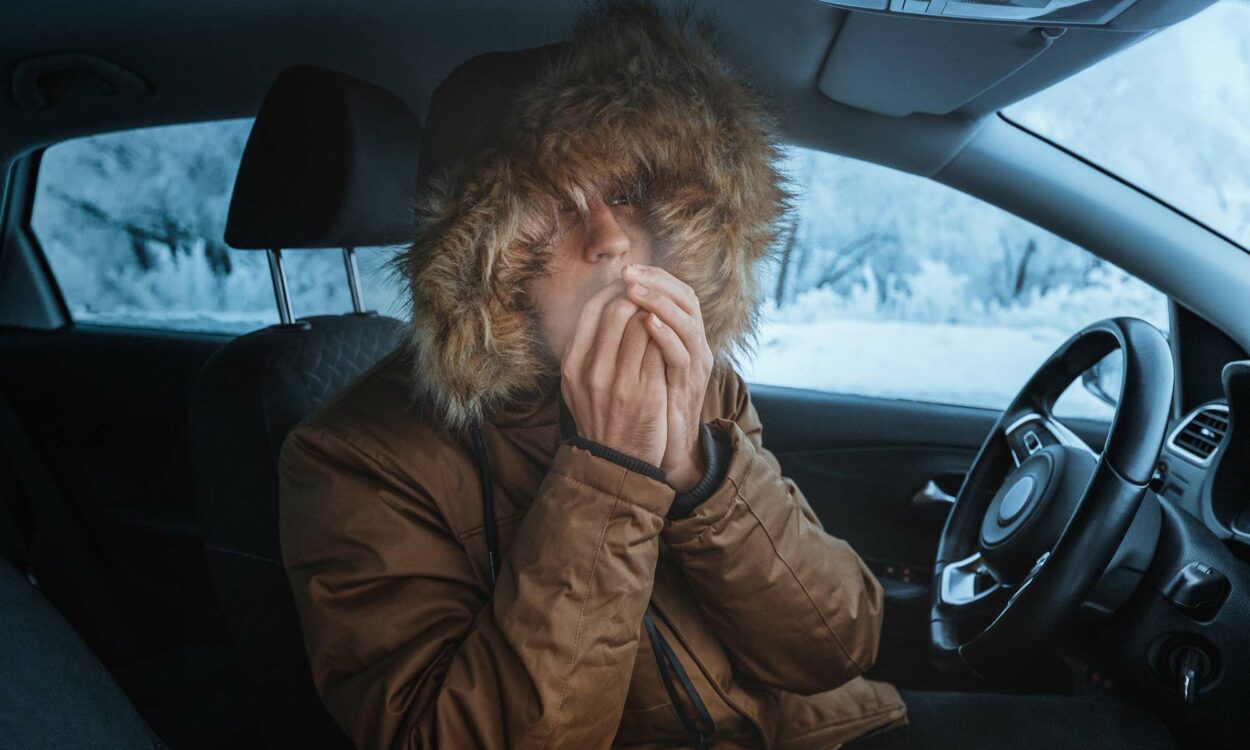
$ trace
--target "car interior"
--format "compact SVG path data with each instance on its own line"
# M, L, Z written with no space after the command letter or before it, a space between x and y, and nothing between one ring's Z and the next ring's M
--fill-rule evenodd
M358 277L357 250L409 242L421 129L432 90L456 66L479 52L533 47L563 38L579 2L265 0L170 3L125 0L107 6L56 1L0 9L0 62L7 76L0 101L0 648L0 732L18 747L341 748L351 743L320 706L278 545L276 458L289 429L401 344L405 322L371 308ZM713 8L719 47L778 111L785 143L887 167L967 194L1062 237L1167 295L1168 331L1128 316L1102 320L1076 331L999 408L751 383L766 442L831 533L850 541L884 585L886 613L879 659L869 675L915 689L1121 695L1163 721L1182 747L1243 747L1241 713L1250 694L1250 278L1248 247L1068 148L1012 121L1001 111L1206 10L1214 0L1125 0L1043 4L1011 16L992 4L869 0L725 0L695 6ZM263 263L278 322L241 333L83 321L68 301L32 220L45 152L73 139L143 128L254 117L223 218L227 256ZM297 256L317 248L342 253L334 283L352 302L338 313L299 315L286 279ZM1114 351L1121 357L1106 418L1055 418L1051 407L1069 385L1101 390L1099 366ZM74 718L87 704L104 708L104 724ZM1035 503L1024 486L1048 489Z

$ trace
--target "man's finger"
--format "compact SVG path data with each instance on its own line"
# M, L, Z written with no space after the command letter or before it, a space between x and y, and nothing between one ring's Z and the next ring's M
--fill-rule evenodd
M696 320L666 294L656 289L642 285L631 283L626 287L629 298L656 315L669 328L675 331L690 352L697 351L698 339L702 330L701 318Z
M622 338L618 360L618 368L623 376L640 379L643 358L650 339L646 327L646 321L650 314L643 310L637 310L626 325Z
M655 341L648 341L641 367L641 373L643 382L653 379L658 380L661 385L666 382L665 378L664 359Z
M607 302L622 291L624 284L620 281L613 281L591 296L584 305L573 334L563 357L565 364L574 368L579 366L593 343L599 324L602 309Z
M646 326L647 332L655 343L663 357L671 381L675 378L686 374L690 368L691 356L685 344L674 331L652 312L646 315Z
M627 323L638 310L638 306L622 293L610 298L600 313L599 325L589 354L590 362L590 369L598 384L605 385L614 379L622 337Z
M650 288L657 289L671 297L689 316L700 316L700 304L697 296L691 287L661 267L636 264L631 264L624 269L622 278L627 282L636 282Z

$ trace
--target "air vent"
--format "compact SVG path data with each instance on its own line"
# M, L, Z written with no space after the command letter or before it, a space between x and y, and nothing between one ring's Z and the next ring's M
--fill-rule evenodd
M1178 429L1172 433L1169 442L1174 451L1201 465L1206 465L1228 432L1229 424L1229 414L1227 406L1220 404L1213 404L1200 408L1187 417Z

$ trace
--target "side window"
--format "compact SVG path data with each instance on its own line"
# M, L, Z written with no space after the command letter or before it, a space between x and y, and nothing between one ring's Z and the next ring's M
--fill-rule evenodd
M223 233L234 180L252 120L241 119L139 129L76 139L48 147L41 160L31 226L41 244L75 322L193 331L241 333L278 322L267 258L263 252L232 250L224 244ZM349 311L351 307L340 250L283 253L295 317ZM390 315L398 310L398 290L380 273L382 260L392 251L369 249L357 253L366 307Z
M775 262L762 267L761 289L766 299L758 346L742 375L750 382L854 394L1003 409L1029 376L1068 336L1095 320L1122 314L1144 318L1166 332L1169 318L1166 296L1109 263L1005 211L930 180L848 158L797 148L789 150L786 165L797 195L796 220L777 248ZM1055 408L1060 415L1105 418L1111 409L1077 382Z

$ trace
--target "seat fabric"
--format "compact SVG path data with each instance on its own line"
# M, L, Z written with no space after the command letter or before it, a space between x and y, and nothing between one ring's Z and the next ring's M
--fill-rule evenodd
M0 745L9 750L34 750L38 748L115 748L119 750L152 750L165 748L138 713L106 669L68 623L28 580L5 560L0 560L0 661Z
M312 316L307 330L274 326L242 336L219 350L207 363L197 379L191 403L192 449L197 498L209 563L228 624L248 663L250 695L271 747L329 748L350 747L348 739L329 717L314 690L294 602L281 559L278 531L278 490L277 461L283 440L293 426L400 344L407 328L399 320L378 316Z

